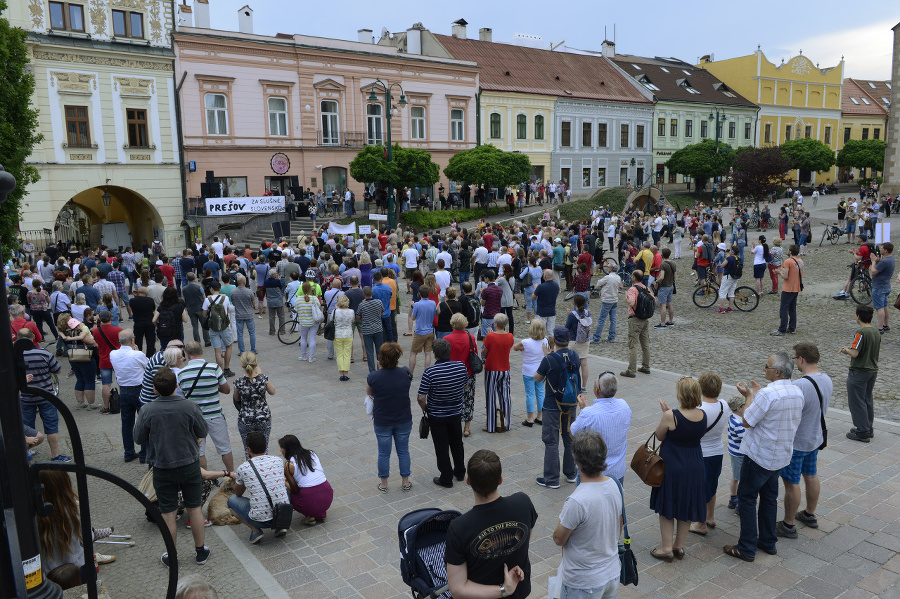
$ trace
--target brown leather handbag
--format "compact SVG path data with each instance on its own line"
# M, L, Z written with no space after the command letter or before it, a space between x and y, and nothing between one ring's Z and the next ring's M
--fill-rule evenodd
M640 478L644 483L652 487L657 487L661 486L665 473L665 467L663 459L658 454L663 443L657 443L657 439L655 433L650 436L645 444L643 444L637 449L631 462L631 468Z
M894 307L899 310L900 310L900 295L898 295L898 296L894 303Z

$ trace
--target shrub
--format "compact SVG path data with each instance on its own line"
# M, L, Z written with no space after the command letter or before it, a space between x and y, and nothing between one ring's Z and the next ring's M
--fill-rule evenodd
M459 223L478 220L486 215L483 209L468 209L429 211L422 210L406 212L400 215L401 220L406 226L419 230L435 229L449 226L455 218ZM490 209L491 216L508 211L507 207L495 206Z

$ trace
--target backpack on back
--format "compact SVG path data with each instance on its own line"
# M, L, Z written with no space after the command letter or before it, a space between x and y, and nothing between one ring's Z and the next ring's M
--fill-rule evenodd
M210 300L208 323L209 329L216 332L220 332L226 329L230 326L230 320L226 309L224 305L225 301L224 296L216 296L223 298L218 301L211 297Z
M584 343L590 340L590 328L593 323L592 319L588 311L584 311L581 315L575 312L578 322L576 334L574 341L577 343Z
M561 413L567 414L577 406L577 398L580 388L580 361L574 361L570 359L571 352L568 352L563 356L555 352L553 354L559 362L560 368L560 373L556 385L550 385L554 393L556 402L559 408Z
M158 309L159 314L156 325L158 338L163 339L171 339L175 337L176 333L176 321L174 313L171 309Z
M655 311L656 302L646 287L635 285L638 295L634 310L636 318L643 319L649 319L654 315Z
M702 246L702 254L703 258L711 262L714 260L714 248L712 242L704 242Z

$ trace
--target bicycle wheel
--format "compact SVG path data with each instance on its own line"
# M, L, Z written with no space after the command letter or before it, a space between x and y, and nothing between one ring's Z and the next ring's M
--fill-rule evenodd
M283 323L279 328L277 335L280 342L284 344L289 345L299 342L300 338L300 325L296 320L292 320Z
M829 237L829 233L827 229L823 232L821 239L820 240L820 247L822 246L826 237Z
M611 258L604 258L601 264L601 268L604 274L609 274L618 270L618 263L615 259Z
M836 245L839 241L840 235L837 231L833 231L830 236L830 240L832 245Z
M575 291L573 290L567 293L564 298L567 301L572 299L575 295Z
M756 228L759 226L760 222L759 218L755 216L751 216L753 217L750 217L747 224L748 228Z
M851 297L857 304L866 305L871 303L872 299L872 290L871 281L868 277L862 276L858 276L851 281L850 293Z
M758 306L759 300L759 295L754 289L748 286L741 286L736 288L733 300L735 307L739 310L745 312L753 311Z
M711 282L705 282L693 290L692 298L696 306L703 308L708 308L715 304L718 297L718 285Z

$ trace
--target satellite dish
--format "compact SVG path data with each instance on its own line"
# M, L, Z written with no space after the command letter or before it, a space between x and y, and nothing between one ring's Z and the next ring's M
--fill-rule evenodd
M390 33L388 29L385 27L383 27L381 31L381 37L382 39L388 37L389 37Z

